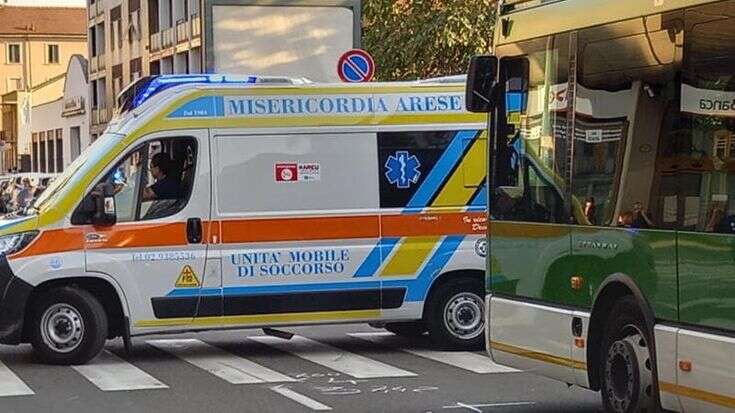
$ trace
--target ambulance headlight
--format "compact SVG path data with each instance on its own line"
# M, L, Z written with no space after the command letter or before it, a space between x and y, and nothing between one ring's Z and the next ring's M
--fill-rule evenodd
M38 231L30 231L28 232L18 233L0 237L0 253L7 255L11 255L21 250L30 244L35 239L38 234Z

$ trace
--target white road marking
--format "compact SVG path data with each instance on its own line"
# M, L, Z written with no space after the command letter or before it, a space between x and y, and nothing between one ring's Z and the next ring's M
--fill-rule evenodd
M0 397L16 396L31 395L35 394L14 372L1 362L0 363Z
M283 382L295 382L295 379L241 357L235 355L196 339L172 339L168 340L151 340L146 343L173 355L222 379L230 383L235 384L272 383Z
M535 405L535 402L511 402L499 403L477 404L470 404L459 402L458 401L455 405L443 406L442 409L465 409L473 412L480 413L484 412L479 408L490 407L511 407L524 406Z
M358 378L410 377L416 376L416 374L366 357L345 351L295 334L291 340L287 340L269 336L251 336L247 338L277 349L281 351L290 353L304 359L321 365L336 371Z
M277 386L271 388L271 390L294 401L315 411L328 411L332 410L332 408L308 397L283 386Z
M388 345L394 347L398 347L405 352L466 370L481 374L513 373L520 371L515 369L496 364L489 357L472 352L460 351L437 351L433 350L407 347L408 341L389 332L362 332L358 333L348 333L349 336L375 343Z
M122 391L152 389L161 389L168 388L168 386L137 367L121 359L109 351L103 351L99 356L87 364L80 366L71 366L75 370L100 389L104 391Z

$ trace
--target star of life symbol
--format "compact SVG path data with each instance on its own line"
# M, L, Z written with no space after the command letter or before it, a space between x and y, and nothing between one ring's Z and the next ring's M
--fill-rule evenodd
M403 189L410 188L411 184L416 184L421 174L419 170L421 164L417 157L411 154L407 151L398 151L393 155L389 156L385 164L386 171L385 175L389 183L397 186L397 188Z

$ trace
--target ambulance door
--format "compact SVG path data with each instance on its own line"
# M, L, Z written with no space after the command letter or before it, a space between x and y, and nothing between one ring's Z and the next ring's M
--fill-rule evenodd
M380 282L364 263L379 262L376 248L379 240L378 195L375 133L301 133L270 135L237 135L224 133L213 137L214 208L213 217L221 223L221 244L224 311L227 320L240 325L269 325L310 322L328 322L352 320L373 320L381 316Z
M174 134L154 134L141 143L130 148L106 173L101 181L110 183L114 186L117 223L108 227L86 226L85 240L88 271L107 274L120 284L128 301L133 329L188 325L197 310L200 288L210 280L219 286L218 268L211 268L218 273L211 277L206 275L207 238L205 233L210 215L210 175L208 133L204 131L178 131Z

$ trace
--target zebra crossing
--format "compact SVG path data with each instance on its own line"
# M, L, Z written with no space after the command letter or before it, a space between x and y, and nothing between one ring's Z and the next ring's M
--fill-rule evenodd
M270 353L259 353L259 362L250 359L247 354L235 354L199 339L176 339L145 339L144 344L173 357L168 363L184 362L206 373L233 385L247 385L264 384L273 392L315 411L331 410L330 407L297 392L289 386L302 381L293 372L261 364ZM318 341L301 335L294 335L290 340L266 335L245 336L243 340L259 344L273 354L285 354L310 365L318 365L346 378L363 379L417 377L421 372L412 371L358 354L322 341ZM135 360L130 361L106 349L94 360L86 365L69 367L102 392L164 391L171 388L164 381L157 378L144 367L137 366ZM411 346L408 341L387 332L371 332L345 333L348 338L376 345L380 348L394 350L474 374L502 374L518 372L494 364L485 354L471 352L446 352ZM0 346L0 400L9 397L32 396L36 393L20 377L14 370L21 372L24 366L16 363L10 369L3 361L7 360Z

